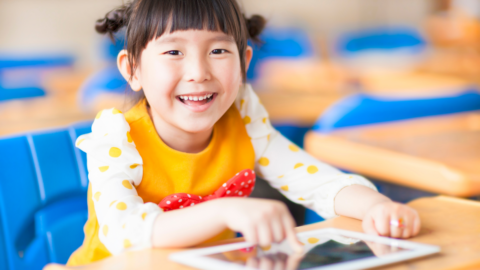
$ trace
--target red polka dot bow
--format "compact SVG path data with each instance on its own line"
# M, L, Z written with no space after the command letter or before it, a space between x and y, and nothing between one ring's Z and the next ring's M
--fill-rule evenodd
M248 197L251 193L255 184L255 174L253 170L247 169L236 174L233 178L229 180L225 183L218 189L212 194L204 197L185 193L178 193L170 195L164 198L158 205L165 211L169 211L183 208L214 199L225 197Z

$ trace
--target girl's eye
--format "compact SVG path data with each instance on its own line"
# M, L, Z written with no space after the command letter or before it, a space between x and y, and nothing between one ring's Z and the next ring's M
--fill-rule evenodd
M215 49L210 53L215 54L222 54L227 52L227 50L223 49Z
M165 53L166 54L177 56L182 55L183 55L183 53L177 50L172 50Z

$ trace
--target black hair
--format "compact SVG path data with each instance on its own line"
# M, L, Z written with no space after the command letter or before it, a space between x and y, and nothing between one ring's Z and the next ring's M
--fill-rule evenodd
M265 25L266 21L262 16L254 15L250 19L245 18L235 0L135 0L131 2L113 10L106 14L105 18L98 20L95 27L96 31L103 34L109 34L113 41L113 34L126 26L125 41L132 75L140 63L140 57L148 42L155 38L160 37L170 25L170 33L180 30L188 30L193 29L197 30L220 31L233 37L239 51L243 80L246 81L246 71L245 54L247 46L247 40L250 39L255 42L259 42L258 37Z

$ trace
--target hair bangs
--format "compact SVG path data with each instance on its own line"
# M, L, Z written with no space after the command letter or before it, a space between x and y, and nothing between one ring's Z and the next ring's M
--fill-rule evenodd
M147 29L143 29L148 33L147 41L158 38L167 32L172 33L176 31L195 30L220 31L233 37L237 42L243 40L243 36L247 34L238 22L238 20L243 20L243 16L234 8L225 1L213 0L164 0L160 1L149 1L152 6L141 8L147 12L143 18L150 18L144 23Z

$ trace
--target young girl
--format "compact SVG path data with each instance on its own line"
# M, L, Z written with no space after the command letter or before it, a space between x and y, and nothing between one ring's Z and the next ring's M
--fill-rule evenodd
M234 232L241 232L248 242L264 246L287 239L296 250L302 250L294 231L295 223L284 204L270 200L246 198L237 194L211 200L173 211L164 212L158 205L165 197L180 193L200 200L225 186L227 181L244 169L252 169L292 201L314 210L325 218L341 215L363 220L363 228L368 233L399 238L408 238L419 233L420 223L417 212L407 206L393 202L377 192L374 186L361 176L345 174L313 158L286 139L271 126L267 113L253 90L245 81L245 74L252 56L252 49L247 44L247 38L255 39L263 27L264 19L255 15L249 21L244 18L235 0L137 0L109 13L97 23L96 31L112 34L126 25L126 49L118 54L118 68L134 91L143 91L144 97L130 110L124 114L116 109L104 110L98 114L93 124L91 133L79 137L76 145L87 153L90 185L88 192L89 217L85 227L85 239L83 244L70 258L68 265L82 265L130 250L157 247L187 247L204 242L234 237Z

